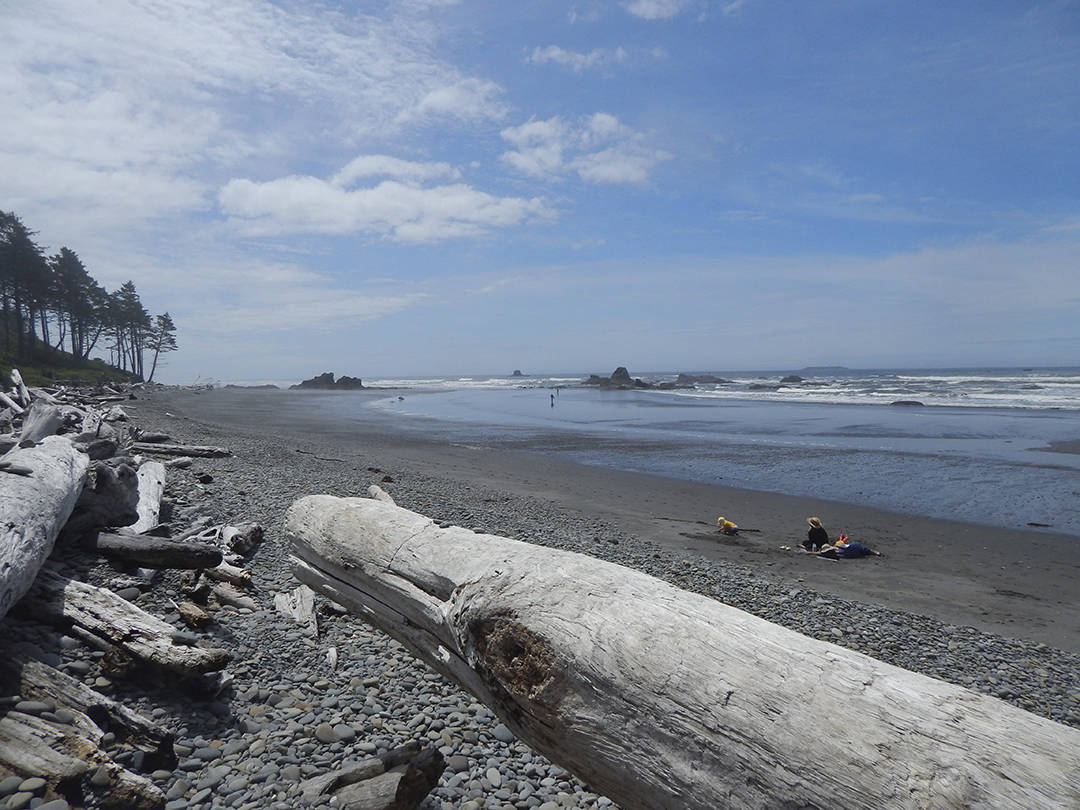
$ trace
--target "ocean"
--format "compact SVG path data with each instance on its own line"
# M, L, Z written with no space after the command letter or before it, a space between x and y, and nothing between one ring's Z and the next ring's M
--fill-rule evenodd
M315 398L326 417L344 421L377 419L389 429L423 434L450 442L556 454L582 463L694 481L865 505L918 515L1080 536L1080 368L889 370L854 370L829 368L784 372L702 372L725 380L669 390L607 390L581 384L588 375L512 376L470 376L450 378L364 379L365 387L387 387L387 396L361 402L345 395ZM653 383L673 382L678 375L667 372L632 372L632 376Z

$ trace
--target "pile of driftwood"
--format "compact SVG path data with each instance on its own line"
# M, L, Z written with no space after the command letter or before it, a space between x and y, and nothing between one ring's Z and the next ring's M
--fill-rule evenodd
M53 550L78 548L142 569L187 568L224 580L243 570L227 562L230 538L249 549L262 533L258 525L215 531L216 544L205 542L206 526L172 539L172 527L159 521L165 487L165 464L149 457L167 437L139 432L122 406L136 395L112 387L90 390L29 388L14 369L9 391L0 391L0 691L0 777L41 778L46 784L37 792L43 799L64 798L71 804L121 808L163 808L165 795L144 773L176 765L171 733L62 671L30 657L19 642L38 624L54 625L103 653L110 674L164 672L209 694L217 693L230 680L224 669L231 657L225 649L202 646L114 591L75 579ZM194 602L177 608L195 626L208 614ZM227 449L192 447L187 455L227 455ZM124 761L138 765L130 769L119 764L112 755L126 750ZM178 447L162 443L164 454L175 455Z
M165 807L164 792L143 774L176 766L171 733L60 670L30 656L19 640L33 637L34 627L47 623L103 652L103 666L111 677L169 673L169 680L207 698L220 695L232 680L225 668L231 657L227 650L210 646L127 600L126 594L75 579L64 562L72 549L106 558L146 583L157 569L186 569L183 586L188 598L172 605L189 628L202 629L212 623L212 607L259 608L243 559L263 538L259 524L219 525L205 514L183 529L162 519L167 468L190 468L194 458L231 456L227 448L175 444L168 435L139 429L124 410L140 386L89 389L29 388L15 369L9 390L0 390L0 782L9 777L45 780L37 795L44 799L63 798L72 805L147 810ZM434 786L444 767L439 753L406 746L303 785L305 797L334 796L345 810L407 810L418 805ZM304 587L276 597L277 608L318 634L312 591Z

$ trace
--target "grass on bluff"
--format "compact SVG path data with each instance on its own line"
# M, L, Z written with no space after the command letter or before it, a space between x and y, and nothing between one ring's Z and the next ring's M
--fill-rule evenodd
M35 339L25 359L16 359L14 349L9 351L0 346L0 386L6 386L10 379L11 368L18 368L25 383L30 386L46 387L60 384L88 386L107 383L133 382L138 379L135 375L118 369L99 359L83 360L68 353L56 350Z

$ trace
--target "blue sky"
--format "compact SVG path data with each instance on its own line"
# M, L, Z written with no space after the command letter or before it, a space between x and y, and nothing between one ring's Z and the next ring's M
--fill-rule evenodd
M838 364L853 366L1080 365L1080 3L1070 0L982 3L737 0L611 0L573 3L430 0L324 3L211 0L1 1L0 84L6 119L0 130L0 209L16 211L50 252L69 246L109 290L131 278L149 311L173 314L181 347L158 373L162 381L296 379L329 370L361 377L558 371L783 369Z

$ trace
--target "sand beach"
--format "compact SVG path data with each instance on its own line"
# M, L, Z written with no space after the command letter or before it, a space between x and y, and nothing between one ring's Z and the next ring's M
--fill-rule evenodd
M1079 569L1075 538L957 523L784 495L693 484L663 477L611 471L536 454L437 441L421 433L318 420L291 392L150 388L123 405L137 427L166 433L179 443L228 447L232 456L196 459L190 468L169 468L164 515L178 532L196 520L235 524L257 520L266 536L242 563L251 575L251 608L211 602L212 623L197 632L197 643L229 650L228 685L217 693L192 692L168 678L126 677L109 669L104 655L57 631L23 623L21 647L67 670L175 735L176 766L147 773L164 794L166 810L288 810L302 805L303 782L412 743L433 747L444 757L445 768L418 810L545 810L617 808L613 801L520 741L486 706L418 661L394 639L321 601L317 638L273 608L274 595L295 589L283 527L284 513L297 498L316 493L363 497L377 483L401 505L440 522L580 553L634 568L820 640L999 699L1066 726L1080 728L1080 643L1075 594ZM112 588L125 586L132 601L189 634L175 607L189 593L184 572L164 571L145 578L69 548L63 563L83 580ZM836 563L794 553L810 514L880 550L884 556ZM731 539L715 532L717 513L735 517L752 531ZM348 393L356 403L387 392ZM325 810L337 806L324 797L307 806ZM137 767L127 751L115 755Z
M217 426L221 430L280 436L301 448L353 462L373 459L393 477L416 471L479 489L492 489L541 502L573 521L602 520L627 535L677 556L745 567L759 576L840 597L937 618L946 623L1041 643L1080 654L1080 541L1050 532L971 524L814 499L688 482L665 477L586 466L543 455L425 439L423 435L366 430L360 421L347 428L315 418L304 421L303 398L284 392L221 390L205 392L178 391L158 395L171 413ZM842 532L881 552L883 557L840 562L808 557L794 551L805 536L807 516L819 516L833 536ZM723 514L754 531L727 538L716 532L716 516ZM388 395L386 391L350 392L357 401Z

